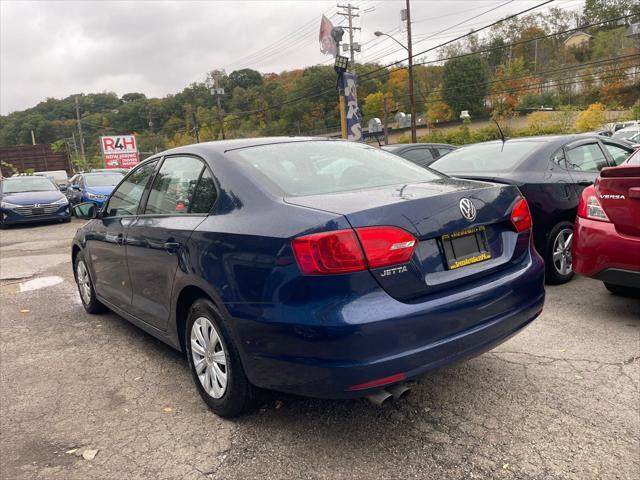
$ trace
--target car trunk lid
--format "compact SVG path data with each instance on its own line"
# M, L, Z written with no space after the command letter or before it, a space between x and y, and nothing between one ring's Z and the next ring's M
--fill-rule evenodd
M526 251L529 242L520 240L511 223L511 212L515 203L521 196L515 186L444 178L428 182L381 187L335 194L285 198L288 203L344 215L354 229L373 226L389 226L400 227L413 235L417 241L411 261L407 264L370 270L385 290L396 299L407 302L418 301L426 295L446 289L456 288L481 276L507 266ZM469 220L463 216L461 205L462 199L468 199L475 208L475 217ZM455 239L460 238L460 231L465 233L465 246ZM452 244L459 250L458 254L452 253ZM456 263L454 257L463 259ZM469 252L464 252L469 245Z
M617 231L623 234L634 236L640 236L640 166L630 165L622 165L617 167L603 169L595 185L596 192L601 205L609 219L614 223Z

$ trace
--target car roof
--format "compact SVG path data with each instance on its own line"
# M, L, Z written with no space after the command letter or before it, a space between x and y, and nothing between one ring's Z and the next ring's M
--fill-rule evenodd
M341 139L334 139L322 137L260 137L254 138L224 140L198 143L174 148L166 151L161 152L152 158L158 158L158 156L168 155L180 153L194 153L197 151L204 153L212 153L223 154L230 151L251 147L274 144L315 141L345 141Z
M409 149L416 147L432 147L439 148L437 147L454 149L459 148L453 145L442 143L408 143L404 144L396 144L384 145L379 147L386 151L392 152L396 152Z
M89 176L96 176L108 174L118 174L123 175L122 172L115 170L113 171L107 171L93 172L83 173L78 175Z

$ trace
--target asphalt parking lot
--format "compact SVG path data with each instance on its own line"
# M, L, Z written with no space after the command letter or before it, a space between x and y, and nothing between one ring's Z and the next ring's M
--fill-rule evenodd
M544 313L528 329L490 353L421 378L407 399L379 408L366 401L333 402L267 393L253 412L238 419L223 420L208 411L196 391L181 355L113 314L90 316L83 311L70 268L70 241L79 222L68 224L15 228L0 232L0 471L3 479L114 479L119 478L190 479L301 478L318 479L432 479L494 478L499 479L640 479L640 300L612 296L601 283L580 277L567 285L548 288Z

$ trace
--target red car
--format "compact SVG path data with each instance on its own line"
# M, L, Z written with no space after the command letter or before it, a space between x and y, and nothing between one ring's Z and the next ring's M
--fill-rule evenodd
M637 150L625 163L617 167L603 168L595 183L583 190L578 208L572 243L573 270L577 273L603 281L606 288L614 294L635 296L640 299L640 150Z

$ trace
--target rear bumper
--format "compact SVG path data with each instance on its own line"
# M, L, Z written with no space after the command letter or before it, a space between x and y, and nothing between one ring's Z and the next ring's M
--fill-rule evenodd
M324 310L324 326L311 326L302 319L299 324L264 324L264 317L259 321L235 318L236 333L244 366L250 381L259 387L319 398L348 398L361 397L380 387L352 390L351 386L401 374L408 380L431 370L478 355L503 342L524 328L540 314L544 301L544 265L536 253L512 270L480 280L464 290L449 292L419 304L407 304L396 301L379 288L352 302L335 313L340 319L332 323ZM268 318L268 309L261 312Z
M640 237L633 237L616 232L615 224L577 217L575 225L572 247L573 270L577 273L611 283L625 286L640 287Z

